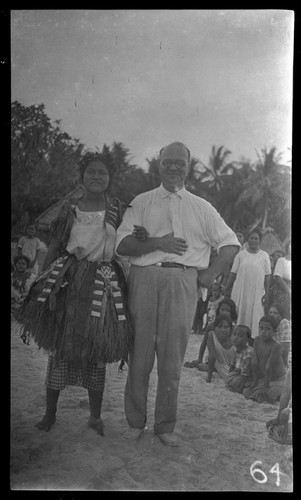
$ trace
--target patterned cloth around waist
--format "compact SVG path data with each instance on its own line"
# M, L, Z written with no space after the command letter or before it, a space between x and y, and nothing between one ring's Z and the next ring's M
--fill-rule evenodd
M99 262L97 265L96 274L94 282L93 295L92 301L91 316L97 317L101 317L106 301L106 296L110 291L113 297L115 306L117 313L117 317L119 321L125 321L126 319L122 294L119 287L117 275L113 268L112 263L106 262ZM44 271L37 279L35 283L44 278L47 277L44 287L36 300L41 302L45 302L51 293L55 295L61 287L68 285L68 283L64 277L68 269L74 260L73 256L67 254L56 259L49 268Z

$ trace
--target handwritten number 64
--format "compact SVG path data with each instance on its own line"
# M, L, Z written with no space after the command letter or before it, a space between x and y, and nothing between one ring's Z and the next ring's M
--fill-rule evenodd
M268 479L266 474L259 468L258 467L256 468L257 465L261 465L263 463L260 461L256 461L251 465L250 469L250 473L253 479L257 482L261 484L265 483ZM281 474L278 463L277 463L270 469L270 471L268 472L277 474L276 485L279 486L280 484L280 474ZM256 473L258 477L259 475L259 478L255 476Z

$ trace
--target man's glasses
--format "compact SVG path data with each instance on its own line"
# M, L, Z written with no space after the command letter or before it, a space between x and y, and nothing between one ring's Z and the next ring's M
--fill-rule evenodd
M182 160L178 160L172 161L174 160L166 160L168 159L161 161L161 165L166 168L170 168L174 165L177 169L183 168L186 166L186 162Z

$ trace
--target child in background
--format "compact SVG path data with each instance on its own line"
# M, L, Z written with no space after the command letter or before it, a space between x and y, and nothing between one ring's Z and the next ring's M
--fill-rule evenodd
M42 247L41 241L35 236L36 232L34 224L29 224L26 229L26 235L21 237L18 242L18 254L24 256L28 257L30 261L30 267L33 273L37 276L38 274L38 259L39 253Z
M220 303L224 298L222 294L221 284L217 282L213 283L213 284L211 288L206 314L207 315L205 329L209 326L207 325L212 325L215 319L218 306Z
M35 277L33 273L29 269L30 262L27 256L16 256L14 259L14 269L11 274L11 310L14 316L20 308L24 300Z
M247 383L243 393L246 399L252 399L260 403L265 402L270 403L274 403L280 396L285 383L286 374L287 370L283 361L280 343L275 338L277 327L275 320L272 316L266 315L259 320L259 334L254 340L254 350L251 364L252 382Z
M233 392L242 393L249 376L250 376L250 366L253 353L253 349L248 342L251 337L251 332L248 326L242 325L237 325L232 332L231 337L231 343L236 349L235 357L229 371L229 375L225 379L227 387Z
M237 315L235 303L229 298L224 298L219 304L216 311L216 316L222 314L226 314L231 318L232 324L235 324L237 319ZM189 361L184 363L184 367L194 368L194 367L198 368L198 365L203 363L203 359L207 345L208 337L209 332L214 330L213 324L209 324L205 332L205 334L201 344L199 352L198 359L194 360L190 362Z
M291 321L284 317L284 313L280 305L276 304L272 304L268 310L268 314L274 317L277 327L276 334L274 338L280 342L283 360L287 368L288 367L290 351L291 351Z
M210 331L208 335L208 350L209 354L208 359L208 365L201 363L197 366L200 371L207 371L208 375L206 381L210 384L213 372L217 371L220 376L224 378L228 375L230 367L233 363L236 351L235 347L232 346L231 339L232 323L230 317L227 315L221 314L215 318L214 325L214 331Z

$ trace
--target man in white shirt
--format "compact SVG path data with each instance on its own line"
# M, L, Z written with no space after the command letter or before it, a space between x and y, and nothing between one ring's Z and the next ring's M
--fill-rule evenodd
M200 285L209 288L215 280L233 260L240 246L235 234L227 225L211 204L187 191L183 186L189 170L190 152L184 144L176 142L161 149L159 170L162 183L159 188L139 195L131 202L124 215L123 221L117 232L116 253L121 256L129 256L131 265L128 281L129 293L129 306L135 325L135 338L133 350L130 357L128 374L125 391L125 411L127 420L131 430L129 434L138 439L144 431L147 418L147 399L149 378L157 354L158 385L156 398L154 430L164 445L178 446L178 439L172 434L176 423L178 390L181 370L197 303L197 278ZM143 242L132 234L135 226L143 226L149 235ZM217 248L219 254L209 268L210 246Z

